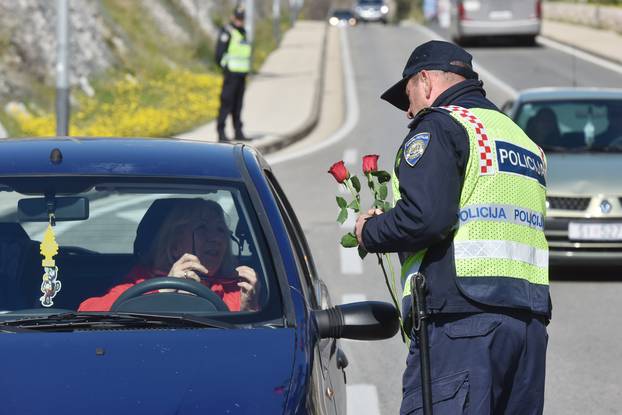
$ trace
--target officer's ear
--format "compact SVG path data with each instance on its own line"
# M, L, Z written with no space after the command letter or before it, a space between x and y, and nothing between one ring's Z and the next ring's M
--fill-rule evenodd
M426 99L430 99L432 92L432 84L431 73L426 70L421 70L419 73L419 80L422 84Z

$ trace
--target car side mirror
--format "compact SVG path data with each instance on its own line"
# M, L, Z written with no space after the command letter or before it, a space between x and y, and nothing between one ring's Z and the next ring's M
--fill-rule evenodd
M399 328L399 314L395 307L389 303L374 301L367 301L334 306L324 310L314 310L314 316L318 329L320 338L343 338L359 340L379 340L391 338L396 334Z

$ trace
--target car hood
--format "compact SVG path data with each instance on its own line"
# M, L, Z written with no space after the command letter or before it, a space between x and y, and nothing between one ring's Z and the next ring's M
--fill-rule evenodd
M547 191L549 195L580 196L587 196L601 194L622 195L622 183L619 178L622 170L622 153L575 153L569 154L547 153Z
M204 413L215 414L282 413L285 406L292 371L294 355L294 331L290 329L253 329L245 330L195 329L183 330L120 330L62 333L0 333L0 354L3 358L0 386L4 397L2 405L4 413L53 413L76 414L92 413L121 414L185 414Z

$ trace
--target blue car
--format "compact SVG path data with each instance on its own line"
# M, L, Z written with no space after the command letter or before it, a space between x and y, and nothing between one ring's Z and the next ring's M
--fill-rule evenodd
M57 138L0 140L0 354L2 358L0 385L3 395L0 413L23 414L61 413L66 414L345 414L345 368L349 363L337 339L379 340L392 337L398 330L398 312L392 305L376 301L332 306L326 287L317 274L302 229L269 166L255 150L248 146L163 139Z

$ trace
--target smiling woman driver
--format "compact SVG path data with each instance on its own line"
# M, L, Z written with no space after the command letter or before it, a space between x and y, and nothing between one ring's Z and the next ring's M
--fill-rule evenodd
M102 297L92 297L81 303L78 311L109 311L116 299L125 291L133 286L150 278L167 276L172 277L193 279L207 286L219 296L231 311L256 311L258 306L257 302L258 280L254 270L246 266L235 267L235 259L231 251L230 231L226 223L223 210L218 203L201 199L180 200L167 216L153 245L143 261L133 267L125 278L127 282L114 287Z

